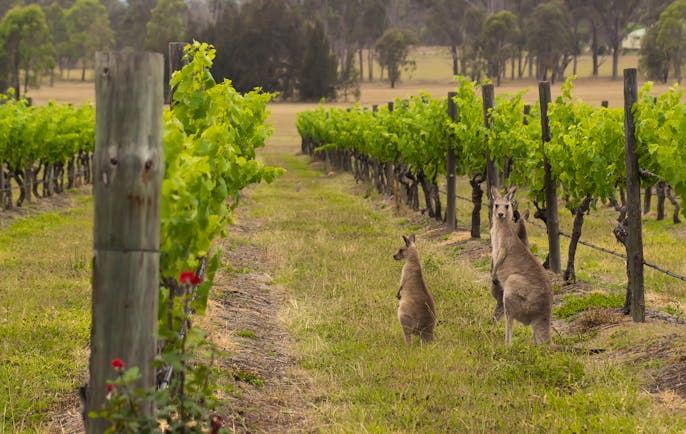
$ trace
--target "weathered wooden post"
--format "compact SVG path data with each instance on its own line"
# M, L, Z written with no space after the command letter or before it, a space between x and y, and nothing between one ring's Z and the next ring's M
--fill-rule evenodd
M403 169L400 163L399 164L396 159L393 163L394 167L393 186L393 194L395 206L395 210L396 214L399 214L401 205L400 178L402 174ZM395 106L394 101L388 101L387 106L389 113L393 113Z
M640 177L638 161L636 150L635 125L633 115L633 107L637 100L637 68L629 68L624 70L624 118L625 140L626 181L627 193L627 214L628 232L626 245L627 255L628 291L631 295L631 314L634 322L645 322L645 314L642 234L640 187Z
M457 222L456 217L456 159L454 145L452 138L447 151L447 188L446 211L446 229L451 232L455 230ZM457 94L456 92L448 92L447 99L448 108L447 109L448 115L452 122L457 122L457 109L454 98Z
M489 153L486 150L486 172L487 192L487 196L489 199L489 227L490 227L492 220L493 197L491 191L492 187L500 188L499 176L495 162L490 157ZM484 116L484 124L486 129L490 129L490 112L494 107L494 88L492 83L482 85L483 114Z
M97 53L95 64L96 108L96 135L94 157L94 240L90 377L86 394L86 412L98 411L105 401L107 392L106 381L117 377L117 372L111 365L113 359L120 359L129 367L138 366L143 377L137 386L148 388L155 386L155 372L152 365L156 350L155 338L157 323L159 276L160 211L161 186L164 166L162 146L163 72L163 55L156 53ZM102 433L108 426L108 422L101 419L86 420L87 433ZM154 405L151 401L143 410L152 415Z
M559 229L559 220L557 198L557 183L552 174L552 170L545 151L545 144L550 141L550 134L549 121L547 115L547 108L551 100L550 85L548 81L539 82L539 97L541 114L542 144L544 148L544 168L545 172L544 176L546 209L546 222L549 248L548 259L548 268L559 275L561 270Z
M168 48L169 54L169 80L171 80L172 74L176 71L181 70L186 63L183 59L184 51L184 47L188 44L185 42L169 42ZM170 86L168 90L168 100L164 102L171 104L173 100L173 88Z

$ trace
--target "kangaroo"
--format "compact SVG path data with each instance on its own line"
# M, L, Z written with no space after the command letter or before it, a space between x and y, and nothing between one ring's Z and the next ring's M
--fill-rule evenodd
M493 315L493 320L498 321L502 316L504 312L503 301L503 289L499 281L493 280L491 287L491 295L495 298L497 303ZM516 210L515 212L514 210L516 231L517 236L524 244L527 248L529 247L526 223L529 217L529 212L527 209L521 217Z
M414 235L407 237L403 235L404 244L393 257L396 260L405 260L402 270L397 298L400 300L398 308L398 317L403 330L406 343L411 344L412 335L418 335L422 343L427 343L433 341L433 331L436 319L434 301L424 281Z
M552 300L551 282L543 267L517 235L517 229L513 219L512 198L517 189L512 190L504 197L500 196L498 189L493 187L492 192L494 200L493 211L493 224L491 235L493 267L492 278L500 283L503 289L503 304L506 323L506 344L510 346L512 339L513 323L515 319L525 325L531 325L535 344L544 344L550 340L550 331Z

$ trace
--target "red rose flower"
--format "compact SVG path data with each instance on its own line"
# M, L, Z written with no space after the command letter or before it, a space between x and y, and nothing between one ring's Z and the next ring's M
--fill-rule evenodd
M112 392L114 389L114 385L112 384L108 384L107 387L107 392Z
M211 420L212 434L216 434L222 428L223 424L223 420L222 416L216 414L211 417Z
M115 369L120 370L125 368L125 364L121 359L117 358L116 358L112 360L111 364Z
M189 283L194 286L200 285L201 281L201 280L194 272L190 271L185 271L180 274L179 281L181 284L185 284Z

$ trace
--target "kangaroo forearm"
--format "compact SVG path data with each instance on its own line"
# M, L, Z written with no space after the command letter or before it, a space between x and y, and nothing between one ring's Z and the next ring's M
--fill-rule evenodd
M496 257L493 262L492 272L492 277L495 281L497 278L497 274L502 265L504 261L506 256L505 252L501 249L498 253Z

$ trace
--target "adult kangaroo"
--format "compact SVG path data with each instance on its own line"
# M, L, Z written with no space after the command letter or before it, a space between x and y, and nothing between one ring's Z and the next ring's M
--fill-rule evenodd
M403 235L404 244L393 257L396 260L405 260L402 270L397 298L400 300L398 308L398 316L407 345L411 343L412 335L418 335L423 344L433 341L433 331L436 320L434 300L424 281L414 234L407 237Z
M492 279L499 282L503 289L503 304L506 323L505 343L510 345L512 340L513 320L532 326L534 342L539 345L550 341L550 330L552 303L551 281L542 265L518 236L517 227L513 220L512 198L517 189L512 190L503 197L495 186L491 191L494 199L493 210L493 226L491 232L492 256L493 265Z
M499 281L493 279L491 286L491 293L496 301L496 306L493 313L493 320L498 321L502 317L504 312L503 301L503 289ZM513 211L514 215L516 231L518 238L524 243L527 248L529 248L528 238L526 226L526 222L529 217L529 212L527 209L523 214L519 214L516 210Z

